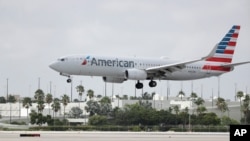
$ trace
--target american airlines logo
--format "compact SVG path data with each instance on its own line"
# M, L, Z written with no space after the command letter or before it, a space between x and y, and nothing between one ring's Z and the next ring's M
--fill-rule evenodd
M90 57L91 56L87 56L82 63L82 65L86 65Z
M82 65L90 64L91 66L95 65L96 66L102 66L117 67L125 67L134 68L135 63L134 62L134 61L119 60L118 58L114 59L115 60L107 59L98 59L93 57L92 59L90 56L87 56L82 63Z

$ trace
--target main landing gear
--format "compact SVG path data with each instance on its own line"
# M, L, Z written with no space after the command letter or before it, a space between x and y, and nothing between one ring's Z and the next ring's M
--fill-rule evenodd
M149 83L150 88L151 87L155 87L157 85L156 81L151 80Z
M135 86L137 89L142 89L143 87L143 83L142 83L138 80Z
M142 83L138 80L135 86L137 89L142 89L143 87L143 83ZM156 81L152 80L149 82L149 86L151 87L155 87L157 85Z
M70 75L62 73L60 73L60 75L68 77L67 82L67 83L71 83L72 81L71 77L70 76Z

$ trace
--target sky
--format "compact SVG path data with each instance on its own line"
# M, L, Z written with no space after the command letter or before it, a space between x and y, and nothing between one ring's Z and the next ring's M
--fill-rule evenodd
M151 57L158 58L162 56L183 60L206 56L218 41L220 41L233 25L240 25L241 28L233 60L233 62L250 61L250 1L246 0L188 0L159 0L155 1L149 0L54 0L0 0L0 96L6 96L7 92L7 78L8 80L8 93L11 94L33 97L36 90L40 87L46 94L51 92L56 97L60 97L64 94L71 95L71 84L66 83L67 78L60 75L48 67L49 64L61 56L72 54L93 54L123 56ZM193 91L205 99L219 93L222 98L234 100L235 91L241 90L250 93L250 64L238 66L233 71L222 75L219 79L215 77L191 81L169 81L170 96L176 96L180 90L183 90L188 97L191 94L193 82ZM75 87L80 84L84 85L85 91L92 89L96 95L105 93L105 85L101 77L79 76L73 76L72 91L73 99L78 97ZM108 83L106 91L108 96L114 94L134 96L136 94L137 96L141 95L142 90L134 90L135 81L126 81L121 84L114 84L112 89L112 84ZM143 81L144 85L143 92L155 92L163 96L167 96L167 81L157 81L158 85L154 88L150 88L147 81Z

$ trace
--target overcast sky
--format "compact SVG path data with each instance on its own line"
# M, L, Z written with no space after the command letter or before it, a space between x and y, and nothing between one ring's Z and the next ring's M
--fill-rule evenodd
M50 81L53 83L51 89L54 96L59 97L65 93L70 95L70 84L66 84L66 77L61 76L56 72L49 68L48 65L59 57L70 54L96 54L126 56L151 57L157 58L163 56L178 59L190 59L206 55L214 46L228 31L234 24L241 25L240 33L234 57L233 62L250 61L250 1L246 0L173 0L126 0L122 1L116 0L111 1L105 0L0 0L0 96L6 96L8 77L9 89L9 94L19 94L23 96L34 96L34 92L38 89L38 81L40 77L40 87L46 93L50 92ZM234 99L235 89L237 83L237 90L241 90L250 92L250 64L240 66L236 67L234 71L221 76L220 81L220 95L227 99ZM80 76L73 76L73 99L78 97L74 88L82 82L86 91L90 89L94 90L95 94L104 94L104 83L100 77ZM202 91L203 98L209 98L213 91L214 95L218 95L218 79L215 77L193 81L193 90L200 96ZM135 81L127 81L122 84L114 84L114 94L121 94L134 95L135 91L134 87ZM155 92L165 96L167 92L167 81L158 81L157 88L149 88L148 81L144 81L144 92ZM181 81L169 81L171 96L176 96L181 87ZM182 81L183 91L189 96L191 92L191 81ZM112 95L111 84L107 84L107 94ZM137 90L135 94L140 95L142 90Z

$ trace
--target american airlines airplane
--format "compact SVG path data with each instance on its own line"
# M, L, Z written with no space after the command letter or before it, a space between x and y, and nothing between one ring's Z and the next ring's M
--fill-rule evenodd
M191 80L204 78L214 76L219 76L222 74L229 72L233 70L235 66L250 63L250 61L236 63L232 63L232 60L235 49L238 36L240 28L238 25L234 25L222 39L212 50L208 55L197 59L184 61L167 59L165 58L158 58L154 59L150 58L126 57L112 56L88 55L72 55L61 57L48 66L62 75L68 77L67 82L70 83L71 81L71 75L101 76L105 82L117 83L121 83L127 80L137 80L135 87L139 89L143 88L143 83L140 82L140 80L150 80L149 85L150 87L154 87L158 84L153 80Z

